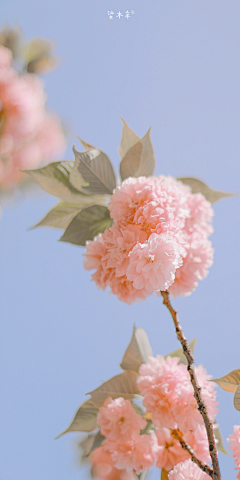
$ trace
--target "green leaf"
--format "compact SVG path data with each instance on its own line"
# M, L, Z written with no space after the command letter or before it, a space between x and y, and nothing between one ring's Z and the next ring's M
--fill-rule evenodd
M215 422L214 424L214 435L217 441L216 444L217 450L228 456L229 456L229 454L226 450L224 445L222 436L219 425L218 426Z
M97 433L91 434L84 438L78 445L81 449L82 450L81 461L82 461L88 457L92 451L101 446L104 439L106 438L100 433L99 429Z
M182 347L180 347L180 348L164 356L165 359L167 356L174 357L179 357L180 359L179 364L182 364L187 365L187 360L184 354ZM192 354L194 354L195 347L196 343L196 338L194 338L189 344L189 346L191 350Z
M238 386L235 393L233 401L235 409L239 411L240 411L240 385L238 385Z
M155 168L155 161L154 152L152 144L150 137L150 128L145 136L132 146L127 152L123 158L120 164L120 175L122 180L131 177L148 176L153 175Z
M122 133L122 137L120 145L118 148L118 152L121 159L122 159L130 148L137 143L140 139L135 133L128 125L122 117L120 117L123 123Z
M71 205L67 203L61 202L51 209L43 219L38 223L32 227L32 229L41 226L48 226L58 228L66 228L75 216L75 215L81 211L80 205ZM85 208L84 204L81 208Z
M73 204L77 204L81 203L84 196L80 191L73 187L69 180L69 174L71 171L73 166L73 162L69 161L63 161L59 162L55 162L41 168L33 170L21 170L30 175L45 191L54 196L58 197L62 200L68 203Z
M93 391L87 392L92 396L92 400L96 406L101 407L104 401L107 397L111 397L113 399L120 397L123 397L124 399L131 400L135 395L139 395L139 391L138 391L136 383L137 375L133 372L126 371L119 375L113 377L109 380Z
M240 385L240 369L239 369L232 371L223 377L215 379L210 380L217 383L222 389L226 391L235 393L237 389L238 385Z
M235 193L229 193L216 190L213 189L199 179L192 177L181 177L176 180L178 180L185 184L190 186L192 190L192 193L202 193L208 201L212 203L213 204L219 201L224 198L237 196L237 194Z
M73 150L75 155L75 160L72 172L70 174L70 180L73 186L78 189L87 194L107 194L111 195L116 185L116 181L114 171L111 163L106 154L95 148L88 149L86 152L78 152L73 146Z
M78 410L73 420L68 428L55 438L58 438L66 433L79 431L80 432L89 432L97 428L97 419L98 407L94 403L92 399L88 399L90 400L85 401Z
M76 215L68 226L60 240L61 241L72 243L72 244L84 246L87 240L93 240L94 237L100 233L104 232L106 228L108 228L112 225L112 221L108 208L105 206L97 205L93 205L82 210Z
M123 370L130 371L137 373L141 364L148 362L148 357L153 355L153 353L147 334L143 328L136 328L134 324L133 331L131 340L126 350L121 363L120 366Z

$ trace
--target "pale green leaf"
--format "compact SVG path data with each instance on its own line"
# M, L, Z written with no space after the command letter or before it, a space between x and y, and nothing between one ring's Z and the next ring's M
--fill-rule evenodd
M80 205L71 205L67 203L61 202L51 209L43 219L38 223L31 228L35 228L41 226L48 226L62 229L67 227L74 217L75 215L81 211ZM85 208L84 204L81 208Z
M238 386L235 393L233 401L235 409L239 411L240 411L240 385L238 385Z
M131 340L126 350L121 363L120 367L124 370L132 371L138 373L139 368L141 364L148 362L148 357L153 355L153 353L147 334L143 328L136 328L134 324L133 331Z
M153 175L155 168L155 159L154 152L152 144L150 137L150 128L145 136L132 146L127 152L123 158L120 164L120 175L122 180L131 177L148 176Z
M146 470L142 472L138 475L137 476L138 479L141 480L146 480L148 471Z
M97 433L87 435L78 445L81 449L82 450L81 461L82 461L87 458L94 449L100 447L102 443L105 438L100 432L100 430L99 429Z
M73 420L68 428L55 438L58 438L66 433L79 431L80 432L90 432L95 429L96 429L97 425L97 420L98 408L95 404L92 399L88 399L90 400L85 401L78 410Z
M180 348L164 356L165 359L167 356L174 357L179 357L180 359L179 364L182 364L187 365L187 360L184 354L182 347L180 347ZM190 349L192 353L193 355L194 353L196 342L196 338L194 338L189 344Z
M237 194L235 193L231 193L215 190L210 187L199 179L192 177L183 177L176 179L179 180L183 183L190 186L192 190L192 193L202 193L208 201L212 203L213 204L219 201L224 198L229 197L237 196Z
M111 163L106 154L95 148L89 149L85 152L78 152L73 146L73 150L75 155L75 160L73 168L70 174L70 180L73 186L78 189L87 194L107 194L111 195L116 185L116 181L114 171Z
M113 399L120 397L122 397L127 400L131 400L135 395L139 395L139 391L138 391L136 383L137 376L134 372L126 371L119 375L113 377L109 380L93 391L89 392L92 397L92 402L99 407L103 405L104 400L108 397L110 397Z
M214 382L218 383L218 384L222 389L226 391L235 393L237 389L238 385L240 385L240 369L239 369L232 371L223 377L211 380Z
M137 143L140 139L135 133L128 125L122 117L120 117L123 123L122 133L122 137L120 145L118 148L118 152L121 159L122 159L130 148Z
M94 237L100 233L104 232L106 228L108 228L112 225L112 221L108 208L104 206L98 205L93 205L82 210L76 215L68 226L60 240L66 242L78 245L84 246L87 240L93 240Z
M229 456L229 454L226 450L223 442L223 438L221 433L219 425L215 424L214 425L214 435L217 441L216 444L217 450L226 455Z

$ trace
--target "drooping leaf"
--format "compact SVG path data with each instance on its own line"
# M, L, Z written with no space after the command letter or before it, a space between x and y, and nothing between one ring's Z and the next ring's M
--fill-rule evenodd
M176 179L181 181L181 182L190 186L192 190L192 193L202 193L208 201L212 203L213 204L219 201L224 198L229 197L237 196L237 194L235 193L231 193L215 190L210 187L199 179L192 177L181 177L181 178Z
M226 450L223 442L223 438L221 433L219 425L215 424L214 425L214 435L217 441L216 444L217 450L228 456L229 456L229 454Z
M136 328L134 324L133 331L131 340L127 348L123 357L122 362L120 366L123 370L130 371L134 371L132 372L138 373L139 368L142 363L146 363L148 361L148 357L153 355L153 353L147 334L144 329L140 328Z
M76 215L68 226L64 233L60 239L62 241L78 245L84 246L87 240L93 240L94 237L100 233L104 232L106 228L108 228L112 225L112 221L108 208L104 206L98 205L93 205L82 210Z
M25 53L25 68L27 72L31 73L40 74L44 74L56 68L59 62L59 58L54 53L55 46L54 42L48 39L44 38L35 38L28 43Z
M235 393L233 401L235 409L239 411L240 411L240 385L238 385L238 386Z
M122 117L120 117L123 123L122 133L122 137L120 145L118 148L118 152L121 159L123 159L123 158L129 149L135 145L140 139L135 133L128 125Z
M185 356L182 348L180 346L180 348L164 356L165 359L168 356L175 357L179 357L180 359L179 364L182 364L187 365L187 360ZM194 354L195 347L196 343L196 338L194 338L189 344L189 346L191 350L192 354Z
M162 469L161 472L161 480L167 480L170 478L168 476L168 472L164 469Z
M88 399L90 400L85 401L78 410L73 420L68 428L55 438L58 438L66 433L78 431L81 432L90 432L95 429L96 429L97 425L97 418L98 408L95 404L92 399Z
M67 228L67 227L77 213L81 211L80 205L71 205L65 202L61 202L54 207L53 207L41 221L31 228L35 228L41 226L48 226L58 228ZM84 204L82 208L86 207ZM89 199L92 197L88 197Z
M75 160L72 172L70 174L70 180L73 186L78 189L87 194L106 194L111 195L116 185L116 180L112 164L106 154L95 148L88 149L86 152L78 152L73 146L73 150L75 155Z
M102 443L105 438L100 432L100 430L97 431L99 432L92 434L91 434L84 438L78 445L81 449L82 450L81 461L82 461L87 458L94 449L100 447Z
M228 374L223 377L215 379L212 379L212 381L218 383L221 388L226 391L235 393L237 389L238 385L240 385L240 369L239 369L231 371L229 374Z
M137 388L136 383L137 375L133 372L126 371L123 373L113 377L109 380L93 391L89 392L95 405L99 407L103 404L104 400L108 397L112 397L114 399L119 397L123 397L124 399L131 400L135 395L139 395L139 392Z
M122 180L131 177L148 176L153 175L155 167L155 159L154 152L152 144L150 137L150 128L145 136L136 143L127 151L120 164L120 175Z
M77 204L82 201L83 194L74 187L72 185L69 180L69 173L71 172L73 165L73 161L63 161L59 162L55 162L41 168L33 170L22 170L28 174L46 191L52 195L58 197L65 202L73 204Z

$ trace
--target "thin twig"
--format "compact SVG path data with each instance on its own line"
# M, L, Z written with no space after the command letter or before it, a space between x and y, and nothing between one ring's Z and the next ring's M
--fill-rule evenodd
M198 383L193 366L194 364L194 358L189 347L188 342L186 338L183 333L178 317L177 311L173 309L169 299L169 295L167 291L160 291L163 298L163 303L168 309L172 317L175 326L177 337L181 344L183 349L184 354L186 357L188 365L187 367L190 377L191 381L194 391L194 396L197 402L198 409L203 418L207 433L209 446L209 450L212 461L213 470L212 475L213 480L222 480L221 477L216 446L215 440L213 432L213 427L212 423L209 418L207 411L206 405L204 401L201 393L201 389L198 384Z
M213 477L213 469L208 465L197 458L195 453L191 447L188 444L181 436L178 431L179 430L171 430L171 433L174 438L179 441L179 442L184 450L188 452L193 462L197 464L199 468L209 475L209 476Z

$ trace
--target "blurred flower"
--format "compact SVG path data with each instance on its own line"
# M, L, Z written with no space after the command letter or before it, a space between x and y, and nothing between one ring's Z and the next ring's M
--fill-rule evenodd
M233 451L233 456L235 459L235 463L236 465L235 470L239 470L238 475L237 473L237 478L240 479L240 427L239 425L235 425L234 428L234 433L230 435L228 439L226 440L231 443L230 444L228 448Z

